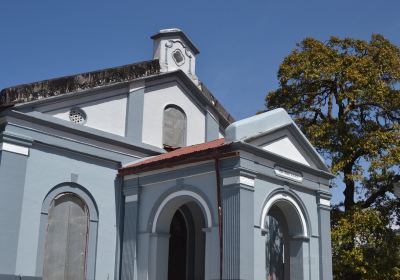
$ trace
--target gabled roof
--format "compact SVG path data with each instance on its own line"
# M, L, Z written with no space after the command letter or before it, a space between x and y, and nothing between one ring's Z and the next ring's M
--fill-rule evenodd
M230 147L230 143L226 143L224 138L223 138L212 141L180 148L170 152L152 157L142 161L124 166L119 171L119 175L122 176L150 171L152 170L170 167L189 163L202 161L210 159L214 157L218 154L220 156L226 153L225 156L232 156Z
M156 59L126 65L73 75L35 82L34 83L24 84L6 88L0 91L0 112L5 109L12 106L45 99L66 94L80 93L86 90L108 86L125 82L131 82L138 79L155 77L169 74L174 75L181 72L184 79L189 80L193 90L199 93L220 115L223 121L227 125L235 121L234 119L220 103L215 97L205 86L201 81L197 87L181 70L168 73L161 73L159 61Z
M256 139L273 133L282 128L288 128L295 135L296 139L304 148L308 155L314 162L318 168L326 172L330 172L323 159L299 128L285 110L281 108L279 108L232 123L226 130L226 140L233 142L243 142L248 143Z
M164 169L186 164L221 158L231 157L239 155L241 150L249 152L257 156L275 161L286 166L315 174L322 177L331 179L333 176L318 153L286 112L284 109L276 109L263 114L257 115L231 124L226 130L226 138L219 139L204 143L180 148L170 152L145 159L141 161L126 165L119 169L119 176L123 176ZM304 149L303 153L315 163L314 167L297 161L293 158L289 157L285 157L285 154L272 152L257 145L255 140L265 136L279 134L282 128L287 129L301 144Z

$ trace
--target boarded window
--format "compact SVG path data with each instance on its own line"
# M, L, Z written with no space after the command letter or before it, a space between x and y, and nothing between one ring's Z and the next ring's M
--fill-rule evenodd
M169 106L165 108L164 112L163 135L163 144L167 146L174 147L181 147L186 145L186 116L182 109L176 106Z
M85 279L86 273L87 240L88 232L88 210L86 205L80 198L73 194L67 193L60 195L53 200L48 213L48 220L44 261L43 280L62 280L77 279L75 280Z

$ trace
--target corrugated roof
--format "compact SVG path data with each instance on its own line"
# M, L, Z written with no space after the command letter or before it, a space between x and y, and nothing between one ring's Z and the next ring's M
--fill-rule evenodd
M170 167L182 164L188 163L188 160L193 161L199 161L199 158L204 160L212 156L215 151L221 153L230 151L230 143L226 143L224 138L204 143L180 148L170 152L156 156L150 158L146 160L124 166L119 171L119 175L125 175L134 174L151 170L164 164L169 162L169 165L164 167Z

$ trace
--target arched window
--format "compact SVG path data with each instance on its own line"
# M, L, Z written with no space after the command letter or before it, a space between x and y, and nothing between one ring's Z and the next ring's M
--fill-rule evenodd
M48 213L48 219L45 246L43 273L43 279L59 280L74 279L86 279L86 266L89 228L89 215L88 208L84 201L76 195L71 193L61 193L52 200Z
M186 116L184 112L180 107L174 105L170 105L165 107L164 111L163 122L163 145L171 147L181 147L186 145L186 136L187 132L186 123Z

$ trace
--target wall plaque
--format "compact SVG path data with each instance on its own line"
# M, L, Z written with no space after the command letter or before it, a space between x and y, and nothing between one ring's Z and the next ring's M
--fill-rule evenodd
M303 181L303 177L301 173L291 170L279 166L275 166L275 170L274 168L275 173L277 176L286 178L297 182L301 182Z

